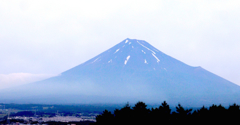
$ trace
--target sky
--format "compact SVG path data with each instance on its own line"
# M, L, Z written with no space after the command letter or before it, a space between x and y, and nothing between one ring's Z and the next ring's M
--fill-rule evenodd
M0 0L0 89L2 89L41 80L58 75L65 71L78 65L92 58L122 41L127 38L144 40L146 41L164 53L191 66L200 66L205 69L234 83L240 85L240 34L240 0L131 0L67 0L40 0Z

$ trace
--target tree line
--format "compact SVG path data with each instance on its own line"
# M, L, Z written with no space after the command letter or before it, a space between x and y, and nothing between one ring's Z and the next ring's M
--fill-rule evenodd
M200 124L239 124L240 112L239 105L235 104L231 105L227 108L223 107L220 103L220 105L214 105L214 104L208 108L204 107L204 106L199 109L194 110L194 111L190 108L191 109L187 109L183 108L181 104L178 104L178 106L176 106L176 111L172 112L168 104L167 104L165 100L159 107L155 108L148 109L146 104L143 102L139 101L132 107L128 104L126 104L123 108L119 109L115 109L113 114L107 110L103 111L103 113L97 116L95 125L136 125L134 124L138 125L142 124L143 125L161 125L159 124L168 125L172 125L181 124L185 125Z

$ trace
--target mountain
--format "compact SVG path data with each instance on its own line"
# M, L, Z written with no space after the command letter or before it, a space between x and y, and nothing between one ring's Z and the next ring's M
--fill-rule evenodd
M237 85L210 72L200 67L193 67L188 65L165 54L145 41L143 40L131 39L127 38L118 44L84 63L77 66L62 73L58 76L41 81L17 87L0 92L1 97L0 101L26 103L121 103L141 101L152 103L160 103L165 100L170 104L175 104L179 103L191 106L198 106L215 104L219 104L219 103L227 105L240 102L240 86Z

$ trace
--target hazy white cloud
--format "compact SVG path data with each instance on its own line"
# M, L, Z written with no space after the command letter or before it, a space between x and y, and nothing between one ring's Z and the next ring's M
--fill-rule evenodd
M240 1L236 0L221 1L217 0L173 0L169 1L163 0L123 0L119 1L101 0L91 0L87 1L79 0L70 0L66 1L62 0L43 0L39 1L27 0L1 0L0 5L0 70L0 74L8 74L20 72L26 72L32 74L59 74L62 72L82 63L108 49L126 38L132 38L145 40L163 52L192 66L200 66L235 83L240 84L240 78L236 75L240 73L240 52L239 48L240 44L239 40L240 24Z
M25 84L34 82L38 81L43 80L50 77L56 76L57 75L47 74L38 74L22 73L13 73L9 74L0 74L0 89L8 88L10 87L17 86Z

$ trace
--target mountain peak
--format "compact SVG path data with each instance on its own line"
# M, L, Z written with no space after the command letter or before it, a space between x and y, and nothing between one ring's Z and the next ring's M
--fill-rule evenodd
M132 39L126 38L128 39L125 39L121 42L111 48L96 56L82 64L71 69L63 73L71 72L73 69L75 73L76 72L80 70L76 67L83 65L86 67L106 67L106 69L104 70L111 69L117 69L119 70L125 68L134 70L157 71L165 72L172 71L177 71L182 69L183 68L187 68L191 67L165 54L144 40Z
M154 47L145 41L144 40L132 39L127 38L118 44L91 59L84 63L82 64L84 65L93 67L98 65L107 66L109 67L107 68L111 68L115 69L116 67L133 69L150 70L160 70L167 71L168 64L165 62L160 60L165 58L166 59L171 58Z
M14 92L18 93L19 98L30 98L27 96L31 95L30 99L37 97L46 99L50 98L54 101L57 96L65 102L69 99L69 103L78 102L82 103L86 102L103 103L111 102L112 103L132 101L137 101L141 100L156 103L165 100L170 103L178 104L178 102L199 105L213 103L223 103L228 104L240 99L240 87L200 67L192 67L165 54L154 47L145 41L144 40L132 39L128 38L109 49L94 57L86 62L64 72L59 76L54 77L25 86L21 88L14 89ZM3 92L2 97L10 98L16 101L16 97L4 96L7 94Z

